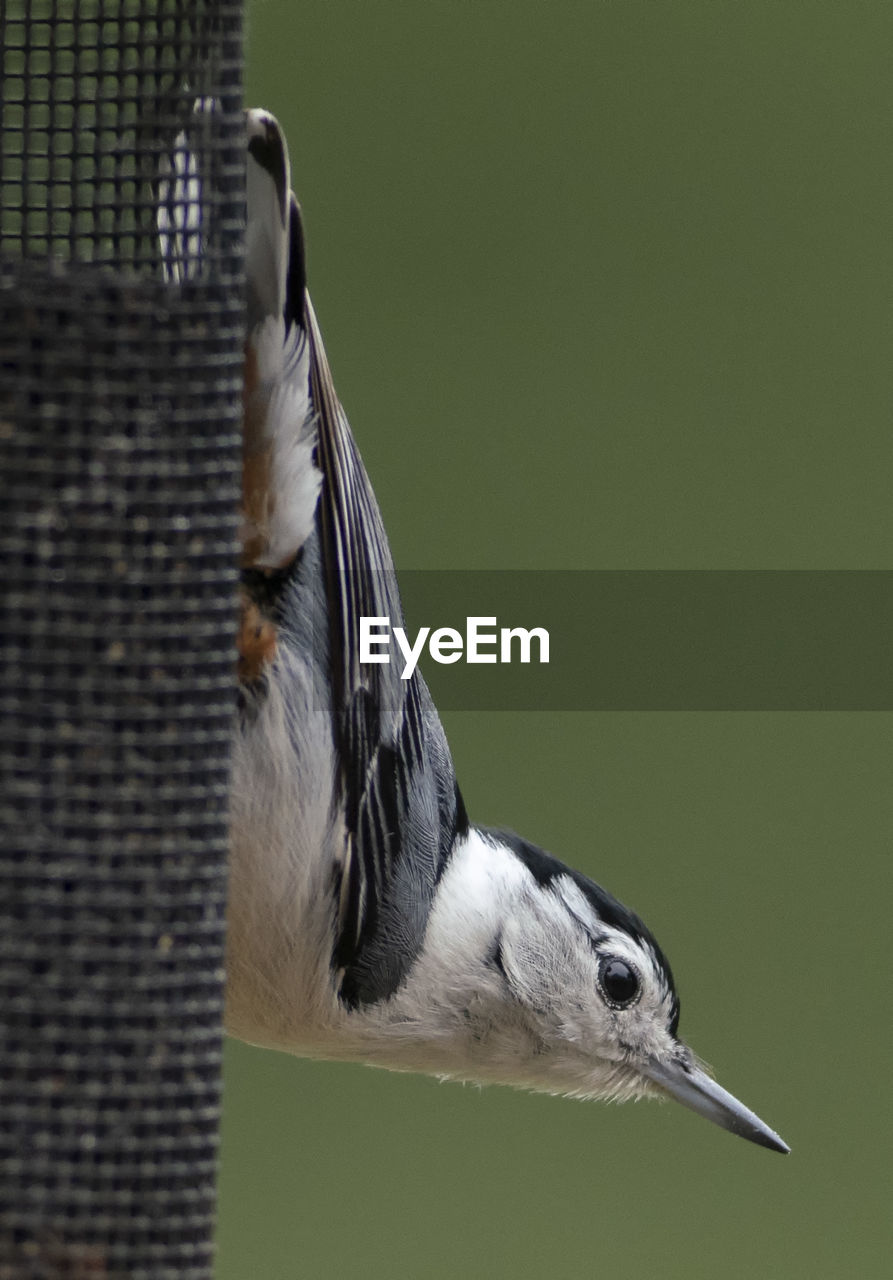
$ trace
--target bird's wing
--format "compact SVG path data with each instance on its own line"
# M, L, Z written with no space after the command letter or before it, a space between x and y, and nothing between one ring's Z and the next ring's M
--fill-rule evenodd
M305 322L310 344L311 397L317 416L318 466L323 476L318 517L329 617L329 652L336 737L340 760L348 839L341 885L337 963L344 970L342 997L354 1004L391 995L420 947L434 891L457 831L465 822L446 739L425 682L417 670L409 680L400 679L401 663L360 664L360 618L388 618L392 627L403 625L404 619L392 557L376 499L334 387L310 296L305 295Z

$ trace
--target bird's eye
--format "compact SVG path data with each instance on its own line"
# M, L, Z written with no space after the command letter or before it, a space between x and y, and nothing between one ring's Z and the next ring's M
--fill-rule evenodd
M616 957L607 956L602 959L599 968L599 984L608 1003L616 1008L626 1008L636 1000L640 992L640 983L638 975L633 967L625 961Z

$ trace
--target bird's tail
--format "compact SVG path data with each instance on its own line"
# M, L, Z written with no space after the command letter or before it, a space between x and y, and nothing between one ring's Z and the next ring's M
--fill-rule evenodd
M306 329L303 239L298 205L290 189L290 168L286 142L276 119L266 110L256 109L247 112L247 202L246 257L248 343L246 351L243 498L243 566L270 572L290 565L312 530L321 477L315 465L316 425L310 397L310 354Z
M303 327L305 283L303 235L299 207L290 186L290 165L287 147L277 120L262 108L247 111L247 193L248 219L246 235L246 273L248 288L248 331L268 316L283 317L288 327L293 321Z

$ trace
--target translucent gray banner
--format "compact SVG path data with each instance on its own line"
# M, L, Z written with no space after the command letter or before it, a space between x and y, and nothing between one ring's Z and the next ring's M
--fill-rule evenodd
M405 666L404 647L417 645L418 664L442 710L893 710L893 571L403 571L398 577L407 619L404 646L390 632L390 648L380 642L370 650ZM503 650L502 630L543 628L548 634L548 662L542 662L542 637L530 636L528 662L522 661L523 636L513 635ZM469 662L469 648L497 660ZM367 631L380 637L388 628L372 623ZM423 626L431 629L421 645L417 634Z

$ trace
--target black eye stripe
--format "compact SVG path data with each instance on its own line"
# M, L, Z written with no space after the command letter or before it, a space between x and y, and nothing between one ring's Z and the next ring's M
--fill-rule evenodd
M508 985L508 976L504 964L501 935L499 936L488 958L488 962L498 971Z

